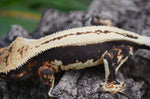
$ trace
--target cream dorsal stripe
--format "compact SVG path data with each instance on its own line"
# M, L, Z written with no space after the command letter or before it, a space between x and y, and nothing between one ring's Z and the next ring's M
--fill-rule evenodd
M42 38L37 40L32 39L18 38L7 47L3 49L0 49L0 72L2 72L6 73L11 70L16 70L14 69L18 68L24 64L30 59L35 56L49 49L62 47L69 46L85 46L88 44L104 43L105 42L118 41L122 40L129 41L135 43L139 45L145 45L150 46L150 37L144 37L132 32L126 31L122 29L117 28L108 26L87 26L89 27L84 27L71 29L62 31L56 33Z

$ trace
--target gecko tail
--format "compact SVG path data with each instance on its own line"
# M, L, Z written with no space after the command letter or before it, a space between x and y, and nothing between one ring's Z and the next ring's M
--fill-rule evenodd
M150 50L150 37L145 36L141 36L141 42L144 46L144 48Z

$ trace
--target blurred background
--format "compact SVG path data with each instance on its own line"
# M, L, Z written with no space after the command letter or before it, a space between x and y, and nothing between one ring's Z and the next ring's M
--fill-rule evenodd
M85 11L87 10L89 5L92 0L28 0L30 1L24 0L0 0L0 37L6 33L7 33L11 26L11 25L16 24L23 26L25 29L26 30L29 32L33 31L35 28L40 19L41 15L44 11L45 10L51 8L59 10L61 12L66 13L73 10L81 10Z

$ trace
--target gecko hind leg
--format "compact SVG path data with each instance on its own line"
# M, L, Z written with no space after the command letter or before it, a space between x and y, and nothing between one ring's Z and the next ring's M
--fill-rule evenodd
M103 83L101 84L103 89L103 90L113 93L119 92L123 92L125 90L125 86L124 84L117 81L116 79L116 75L118 70L121 66L128 58L129 56L133 54L133 47L131 46L126 45L123 45L115 47L114 48L105 53L104 57L103 58L104 65L105 69L105 83Z
M45 66L40 67L38 71L38 73L40 77L40 78L43 82L44 84L49 86L50 88L48 93L49 99L59 99L60 97L52 95L51 93L54 86L54 81L55 79L53 70L49 67L44 65Z

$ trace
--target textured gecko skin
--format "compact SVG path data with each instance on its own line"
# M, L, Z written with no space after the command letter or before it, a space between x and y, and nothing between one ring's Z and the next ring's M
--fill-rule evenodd
M9 78L20 78L24 77L24 78L28 77L33 74L37 73L40 75L41 79L45 84L50 86L49 97L54 97L50 94L54 84L54 73L59 72L64 70L75 69L75 70L87 68L88 67L97 66L104 63L105 69L105 83L102 84L105 91L108 91L113 93L118 92L122 92L124 87L123 85L116 80L116 74L118 70L121 66L128 58L135 51L140 48L150 49L150 37L142 36L135 33L123 30L115 27L107 26L90 26L88 27L76 28L63 31L47 36L37 40L33 39L27 39L18 37L16 40L11 43L8 47L0 49L0 73L3 74Z

